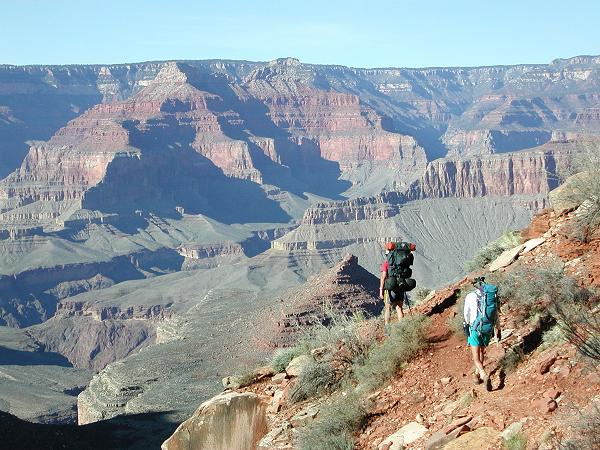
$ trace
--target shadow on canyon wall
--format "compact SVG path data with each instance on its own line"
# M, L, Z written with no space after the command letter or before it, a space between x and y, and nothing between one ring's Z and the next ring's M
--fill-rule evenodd
M278 126L270 119L268 107L260 100L248 94L241 99L224 77L197 76L191 80L191 84L198 89L217 95L220 99L214 99L208 102L209 109L221 113L233 110L242 120L228 120L232 118L226 114L219 115L219 126L229 138L246 142L249 148L253 162L262 175L265 184L271 184L305 198L304 191L333 199L342 199L340 194L352 186L350 182L339 179L341 172L338 162L322 159L318 143L313 139L305 137L301 138L295 137L283 128ZM252 136L273 138L275 150L280 160L276 162L266 156L264 152L251 138Z
M102 98L101 93L69 94L57 89L41 85L35 95L25 94L8 94L0 95L0 105L6 110L5 114L0 110L0 161L0 179L4 178L19 167L28 152L29 148L27 141L34 140L48 140L60 128L92 106L101 102Z
M191 145L195 137L195 132L192 126L178 123L174 115L145 122L143 129L137 121L127 121L122 125L130 132L130 144L142 151L137 155L118 156L109 164L104 180L85 194L83 201L84 208L101 210L105 212L131 215L138 211L147 211L166 217L179 217L175 207L183 207L186 213L203 214L225 224L261 222L286 223L291 218L276 202L268 198L259 185L250 181L228 177L208 159L194 150Z
M3 346L0 346L0 366L9 365L29 366L34 365L49 365L65 367L73 367L71 363L63 355L52 352L45 352L23 351L7 348Z
M169 416L170 411L132 415L81 426L73 425L50 425L33 423L22 420L8 413L0 411L0 423L1 447L7 449L35 450L44 449L80 450L137 450L158 449L162 443L173 433L179 423Z

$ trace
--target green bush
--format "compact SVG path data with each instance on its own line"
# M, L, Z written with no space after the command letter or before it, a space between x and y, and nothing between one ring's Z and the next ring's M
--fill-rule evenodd
M290 392L290 399L292 403L298 402L327 393L333 392L339 385L341 380L341 375L332 366L328 361L317 361L306 366L299 375L296 382Z
M584 295L585 290L579 287L574 279L564 275L562 264L558 263L553 265L544 266L524 267L508 272L503 275L496 275L493 279L494 284L498 284L499 295L505 305L510 308L517 320L524 321L533 318L542 313L547 312L551 304L572 304L579 296Z
M310 347L303 342L293 347L280 349L276 351L271 360L271 365L274 371L277 373L283 372L292 359L303 354L306 354L310 352Z
M600 448L600 401L593 401L584 412L578 413L573 423L573 438L561 443L559 447L562 450L596 449Z
M482 269L488 264L494 260L503 252L508 249L515 247L521 243L521 236L519 231L507 231L498 238L480 249L474 256L472 260L466 263L466 268L469 272Z
M427 317L420 315L405 318L396 324L392 325L389 337L379 345L373 347L363 365L355 365L353 370L361 387L367 390L375 389L387 381L422 348L426 345L425 332Z
M347 368L357 361L363 361L367 356L371 348L377 340L379 335L383 335L383 330L381 322L375 319L366 319L363 314L357 314L350 316L334 311L324 306L328 320L326 324L318 323L307 330L302 340L303 345L311 349L323 349L326 358L336 367Z
M567 340L573 344L579 351L583 355L588 358L596 364L600 363L600 317L597 305L598 301L598 295L590 291L582 290L576 298L567 304L554 302L552 309L553 313L558 320L560 329Z
M461 291L461 294L456 303L454 307L454 315L448 318L447 322L449 327L453 333L458 336L464 336L463 326L464 318L464 310L465 296L463 296Z
M432 291L431 289L421 287L416 289L415 293L411 296L411 298L413 305L421 304L424 300Z
M527 450L527 437L520 433L516 433L503 443L506 450Z
M345 396L340 396L331 403L322 407L317 420L303 429L300 430L298 438L299 450L350 450L354 449L354 433L365 426L367 417L367 411L359 395L355 393L351 393Z
M507 350L503 356L500 361L500 367L506 372L513 372L524 359L524 352L520 347L516 346L511 348Z
M547 331L543 333L542 338L542 342L537 350L541 352L549 348L557 346L567 342L567 339L563 330L560 325L555 325Z

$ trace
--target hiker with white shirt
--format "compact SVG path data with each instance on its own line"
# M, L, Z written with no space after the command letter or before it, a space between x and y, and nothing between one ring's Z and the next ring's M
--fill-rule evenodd
M474 372L474 380L477 384L484 382L487 390L491 390L491 384L490 379L484 368L485 349L489 344L495 329L497 338L500 341L501 333L498 314L497 286L486 283L483 277L478 277L472 282L476 289L468 294L465 299L464 312L464 321L463 326L465 335L467 338L467 343L471 348L472 356L475 367Z

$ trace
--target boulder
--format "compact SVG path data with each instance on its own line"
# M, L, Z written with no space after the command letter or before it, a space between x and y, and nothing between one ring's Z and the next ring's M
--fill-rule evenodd
M297 377L307 365L311 363L314 360L310 356L306 355L301 355L291 360L287 367L286 367L285 371L289 377Z
M542 362L539 367L539 374L543 374L547 373L557 360L557 355L550 356L552 357L547 358L543 361Z
M405 396L405 400L410 404L417 404L422 402L426 400L426 396L423 392L419 391L414 391L409 393Z
M395 433L391 435L380 443L378 447L380 450L386 447L390 450L401 450L404 446L412 443L419 439L427 433L428 429L423 425L416 422L411 422L403 427Z
M442 431L438 431L429 438L425 444L425 450L438 450L442 449L444 445L454 439L447 435Z
M200 405L191 418L182 423L171 436L161 446L161 450L246 450L250 448L255 448L258 443L267 432L266 411L269 398L257 395L250 392L242 393L230 392L218 395Z
M444 434L448 434L450 433L457 428L461 427L461 426L466 424L472 420L473 416L469 415L464 417L456 419L443 429Z
M465 434L446 444L443 448L445 450L490 450L498 448L497 441L500 436L500 432L488 427L482 427Z
M558 406L555 400L546 397L542 397L536 399L532 401L532 405L535 409L544 414L550 413L554 411Z
M546 390L543 395L543 397L553 400L555 400L560 396L561 392L556 389L551 388L551 389Z
M489 264L488 270L491 272L497 271L498 269L506 267L513 263L524 248L524 244L519 245L519 246L506 250L492 262Z
M271 382L274 384L280 384L285 380L287 379L287 374L284 372L282 372L277 374L272 377Z

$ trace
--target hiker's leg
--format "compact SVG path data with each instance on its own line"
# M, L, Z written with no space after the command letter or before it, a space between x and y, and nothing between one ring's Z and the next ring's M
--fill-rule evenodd
M404 312L403 314L402 306L400 305L396 305L396 310L399 322L404 316Z
M471 346L471 349L473 362L476 368L479 373L480 377L484 378L485 372L482 362L480 359L480 346Z
M385 290L387 291L384 291L384 324L387 325L389 324L391 313L391 305L389 297L389 291Z
M482 366L484 366L485 350L485 346L480 346L479 349L479 361L481 362Z

